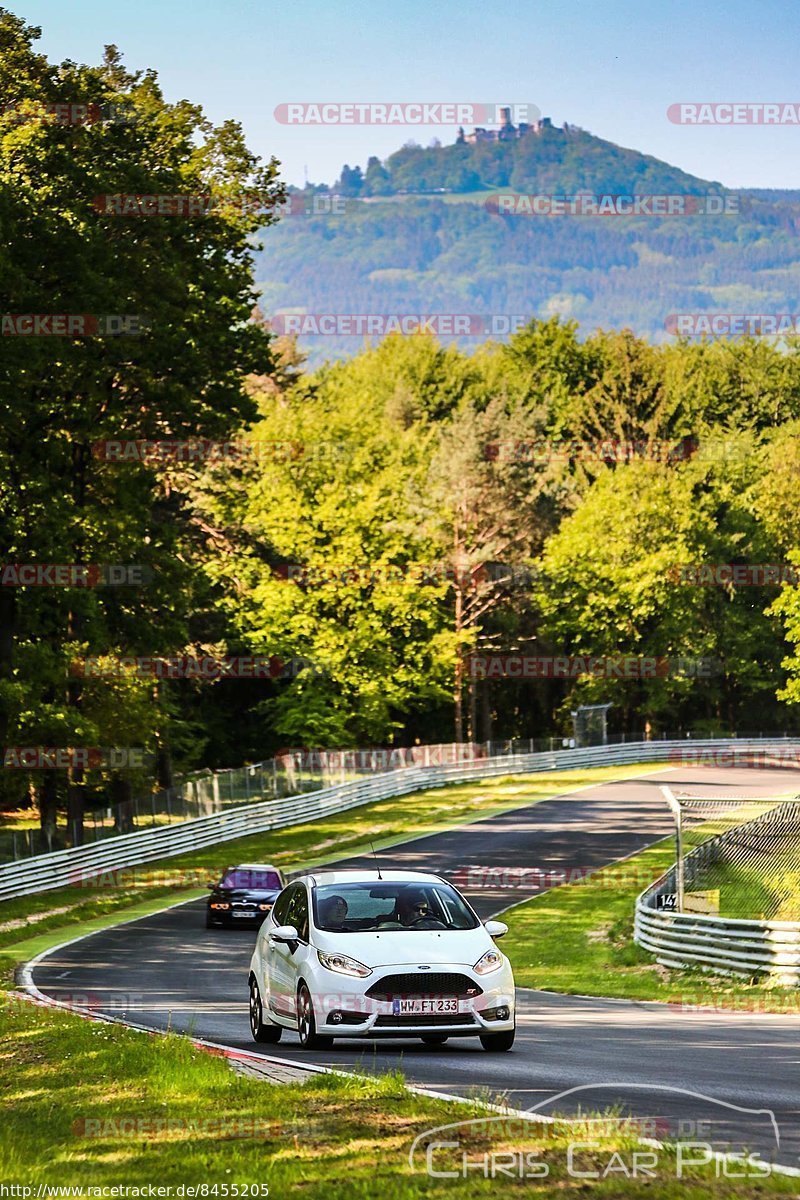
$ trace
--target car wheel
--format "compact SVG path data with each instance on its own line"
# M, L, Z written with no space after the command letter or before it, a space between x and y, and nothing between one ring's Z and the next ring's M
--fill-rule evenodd
M206 913L205 923L206 929L210 929L215 928L215 923L212 918L209 912Z
M263 1022L263 1008L259 989L255 978L251 977L250 985L249 1013L251 1033L254 1040L259 1043L279 1043L282 1033L282 1027Z
M304 1049L315 1050L330 1049L333 1044L332 1036L319 1035L316 1031L316 1024L311 996L306 983L301 983L298 988L297 999L297 1011L298 1033L301 1045Z
M510 1050L514 1044L515 1036L515 1029L496 1033L482 1034L480 1036L481 1043L484 1049L491 1052L500 1052Z
M449 1036L442 1034L427 1034L421 1036L421 1039L424 1044L430 1046L440 1046L447 1042Z

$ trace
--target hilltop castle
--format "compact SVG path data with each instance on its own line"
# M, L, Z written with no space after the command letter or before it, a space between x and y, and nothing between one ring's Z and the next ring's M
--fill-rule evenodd
M519 126L514 126L511 121L511 110L508 106L500 109L502 123L498 129L487 129L480 127L475 128L471 134L465 134L461 128L456 140L458 144L468 144L472 145L483 142L493 142L519 139L528 132L540 133L545 129L552 128L552 120L548 117L544 117L532 123L520 122Z

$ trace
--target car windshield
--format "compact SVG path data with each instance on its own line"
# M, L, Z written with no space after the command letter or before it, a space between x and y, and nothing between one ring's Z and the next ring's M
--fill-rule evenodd
M225 874L220 885L225 888L238 889L247 889L280 890L282 886L279 874L273 869L235 869Z
M314 925L320 930L328 932L362 932L369 931L388 932L414 929L463 930L476 928L479 923L455 889L444 883L360 882L316 887L313 892Z

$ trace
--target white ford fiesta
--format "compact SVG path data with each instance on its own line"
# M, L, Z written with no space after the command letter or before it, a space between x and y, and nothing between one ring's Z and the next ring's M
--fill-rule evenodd
M328 1049L334 1038L418 1037L428 1045L440 1045L451 1037L478 1036L485 1050L509 1051L515 1036L515 992L511 964L494 943L508 931L501 921L482 922L464 898L450 883L433 874L403 871L318 871L293 880L281 893L260 929L250 967L250 1026L255 1042L276 1043L285 1029L296 1030L303 1048Z

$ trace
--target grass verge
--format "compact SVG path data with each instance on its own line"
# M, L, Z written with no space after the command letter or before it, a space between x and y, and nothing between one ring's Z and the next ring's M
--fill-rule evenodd
M632 857L576 883L567 883L509 909L502 916L510 928L502 947L514 965L516 985L568 993L638 1000L654 1000L692 1007L698 1005L754 1011L800 1013L800 990L716 975L698 969L681 971L663 968L633 942L634 905L637 895L675 861L674 839L668 838Z
M0 956L20 962L56 942L111 924L120 917L141 915L172 902L203 894L203 884L230 863L238 861L268 861L290 870L300 870L347 855L369 852L369 838L377 849L592 785L658 771L658 764L609 767L484 780L388 799L284 829L265 832L103 876L85 886L60 889L0 903ZM142 903L160 902L141 910Z
M224 1062L177 1036L156 1037L35 1007L6 995L0 1006L0 1107L4 1130L0 1143L0 1183L31 1188L27 1196L48 1196L46 1188L79 1188L86 1197L110 1196L109 1187L158 1188L175 1199L180 1185L205 1187L204 1197L248 1196L318 1196L333 1200L438 1198L460 1196L551 1196L642 1197L688 1200L796 1194L797 1181L777 1176L764 1179L721 1179L715 1166L684 1169L679 1179L674 1149L649 1150L651 1177L631 1178L634 1151L645 1152L631 1127L610 1125L607 1137L594 1134L595 1148L574 1153L570 1169L568 1142L588 1140L585 1127L521 1125L520 1121L487 1119L485 1123L435 1136L458 1145L432 1154L433 1177L425 1171L425 1145L413 1171L407 1158L413 1139L425 1129L487 1115L476 1107L426 1098L407 1092L399 1075L376 1078L317 1076L305 1084L272 1085L235 1075ZM505 1151L501 1174L485 1177L482 1164ZM509 1177L509 1161L519 1162L534 1177ZM590 1184L577 1173L597 1172Z

